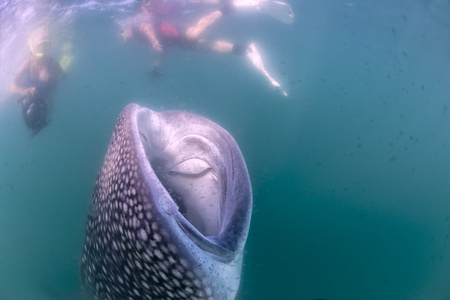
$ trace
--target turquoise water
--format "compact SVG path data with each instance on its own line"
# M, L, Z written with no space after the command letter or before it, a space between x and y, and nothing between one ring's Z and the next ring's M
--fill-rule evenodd
M209 34L243 43L254 40L261 48L270 70L290 94L284 98L241 56L198 53L172 48L163 63L164 76L152 81L147 73L156 54L138 41L121 42L119 22L138 6L132 1L87 2L65 1L44 10L36 9L38 1L12 1L0 5L0 145L0 299L77 299L79 287L78 268L88 207L96 175L100 168L118 114L127 103L135 102L155 110L185 110L208 117L228 130L239 144L247 163L254 191L254 213L246 249L239 299L385 299L449 300L450 257L449 253L450 219L450 143L450 33L450 4L446 1L417 0L345 1L290 1L297 18L292 25L283 24L263 14L234 14L214 25ZM44 18L63 25L58 30L72 41L74 58L64 81L57 90L50 124L32 138L22 119L20 107L8 90L14 72L28 54L27 36Z

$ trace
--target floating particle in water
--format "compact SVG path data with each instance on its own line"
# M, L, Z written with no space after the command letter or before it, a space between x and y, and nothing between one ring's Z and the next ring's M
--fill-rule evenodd
M397 36L396 31L396 29L395 28L391 28L391 31L394 36Z

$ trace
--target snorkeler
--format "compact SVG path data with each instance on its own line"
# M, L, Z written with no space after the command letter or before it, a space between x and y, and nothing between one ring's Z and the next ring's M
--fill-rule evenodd
M48 124L48 109L55 89L63 77L64 72L60 64L46 53L50 45L50 40L42 40L34 44L30 41L31 57L24 62L18 70L11 86L11 92L20 94L23 96L18 100L22 107L22 112L24 120L28 128L32 131L32 136Z
M265 13L287 24L292 23L294 16L290 6L284 2L264 0L148 0L144 0L141 6L142 12L132 19L131 26L126 27L122 32L122 36L125 41L134 36L142 38L145 42L149 42L153 49L160 54L149 71L152 79L161 75L159 66L165 54L164 50L171 46L178 46L187 49L208 52L216 52L246 55L257 70L261 73L286 97L287 94L278 82L272 78L263 62L260 52L254 43L247 45L234 44L223 40L218 40L210 42L202 38L203 33L222 17L238 9L254 9ZM201 18L192 26L186 24L183 20L188 13L200 11L210 4L214 5L214 10Z
M122 34L125 41L134 36L139 37L150 43L153 49L160 54L158 58L153 65L150 72L153 78L159 75L159 66L164 55L164 50L171 46L177 46L188 49L194 50L220 52L233 52L238 53L243 48L235 45L228 42L219 40L212 43L209 43L199 37L212 25L224 15L229 13L233 8L226 0L222 7L201 18L192 26L187 26L182 20L184 15L188 12L199 9L199 5L219 4L224 1L216 0L205 0L201 1L195 0L149 0L144 2L141 6L142 12L134 18L133 24L125 29Z

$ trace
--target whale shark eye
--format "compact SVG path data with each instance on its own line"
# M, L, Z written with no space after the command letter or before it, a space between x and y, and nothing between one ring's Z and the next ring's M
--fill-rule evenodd
M178 175L186 177L200 177L212 170L211 166L203 160L195 158L191 159L189 159L182 162L176 165L169 170L169 175Z

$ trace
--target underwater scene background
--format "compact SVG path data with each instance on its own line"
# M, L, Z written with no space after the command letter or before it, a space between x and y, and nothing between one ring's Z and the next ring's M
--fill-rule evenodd
M397 299L450 300L450 154L450 2L442 0L316 0L290 1L295 17L293 24L286 25L261 13L234 13L215 24L207 34L242 43L254 42L261 48L268 68L287 91L288 97L281 96L245 58L233 55L194 52L176 48L170 49L162 65L163 75L153 81L148 74L155 53L146 45L137 41L122 43L120 22L139 8L139 1L9 1L0 3L0 300L79 299L79 265L89 204L96 176L101 166L116 119L124 106L132 102L157 110L184 110L204 116L219 124L234 136L246 160L254 192L254 212L245 254L241 285L237 299ZM28 37L36 28L52 23L56 47L70 41L73 58L65 79L57 89L50 124L32 138L24 123L17 97L8 91L15 72L29 54Z

